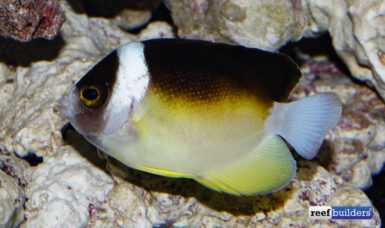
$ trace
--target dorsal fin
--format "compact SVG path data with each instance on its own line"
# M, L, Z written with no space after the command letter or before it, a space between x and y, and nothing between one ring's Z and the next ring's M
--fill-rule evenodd
M193 80L197 77L217 77L234 82L241 87L246 88L251 92L264 96L265 99L275 101L282 102L286 101L288 96L298 81L301 74L296 64L287 56L283 54L269 52L257 49L219 43L214 43L206 41L174 39L155 39L151 40L143 41L145 47L144 50L146 61L153 80L167 80L167 74L183 76L187 80ZM167 84L172 85L174 78L170 78Z

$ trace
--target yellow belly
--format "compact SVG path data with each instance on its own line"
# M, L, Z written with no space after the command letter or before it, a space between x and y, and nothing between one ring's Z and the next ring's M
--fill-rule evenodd
M263 132L264 123L272 103L266 102L247 92L232 88L224 89L212 97L207 96L199 98L199 94L193 99L183 96L178 96L155 89L150 89L133 116L133 122L138 130L139 137L137 153L141 153L135 159L136 166L141 166L187 174L199 175L204 171L225 167L241 157L246 155L262 141L265 136Z

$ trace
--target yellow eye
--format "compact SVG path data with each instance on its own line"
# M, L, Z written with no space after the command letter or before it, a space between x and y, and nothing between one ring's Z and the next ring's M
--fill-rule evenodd
M96 86L90 85L84 85L79 91L79 96L82 103L86 106L92 108L96 108L101 106L103 102L102 95L100 88Z

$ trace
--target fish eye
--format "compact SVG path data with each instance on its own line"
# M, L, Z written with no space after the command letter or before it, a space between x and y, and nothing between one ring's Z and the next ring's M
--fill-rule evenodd
M86 106L92 108L96 108L101 106L103 102L102 95L103 95L101 90L99 87L91 85L84 85L79 91L79 96L82 103Z

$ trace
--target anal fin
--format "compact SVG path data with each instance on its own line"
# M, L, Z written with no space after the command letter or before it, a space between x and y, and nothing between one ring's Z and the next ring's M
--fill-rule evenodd
M285 143L279 136L269 136L256 148L250 154L231 165L220 169L221 170L213 170L201 177L194 177L195 180L212 189L218 191L236 195L261 195L273 192L281 189L286 186L295 175L296 169L296 163Z
M179 178L192 178L192 176L188 174L181 173L173 171L161 169L148 167L142 166L135 166L136 169L150 173L154 174L159 175L170 177Z

